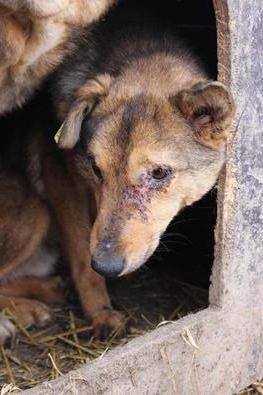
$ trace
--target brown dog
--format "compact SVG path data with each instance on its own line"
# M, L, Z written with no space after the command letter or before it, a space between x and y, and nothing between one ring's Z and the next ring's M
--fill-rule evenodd
M0 0L0 115L17 106L22 106L40 84L43 79L60 63L67 53L71 52L75 47L75 40L81 33L82 27L96 20L113 4L115 0L9 0Z
M55 103L63 121L59 141L61 152L49 138L34 135L28 147L27 183L16 175L4 174L1 183L1 255L0 275L2 279L0 306L9 308L28 324L47 319L47 307L37 301L48 302L59 301L61 296L55 289L54 280L42 279L49 273L57 256L57 246L52 246L54 223L59 230L60 247L71 266L72 275L82 303L84 313L93 320L93 325L99 330L106 327L115 328L122 324L122 316L111 309L103 278L92 270L91 265L100 275L119 276L130 272L141 266L154 251L162 234L173 217L181 210L203 196L215 183L224 161L224 147L233 117L233 101L227 88L222 83L209 81L193 55L174 37L167 33L163 35L149 26L140 29L124 22L122 30L112 24L110 29L104 26L93 37L93 46L81 43L79 49L58 72L53 86ZM11 332L4 324L2 332Z

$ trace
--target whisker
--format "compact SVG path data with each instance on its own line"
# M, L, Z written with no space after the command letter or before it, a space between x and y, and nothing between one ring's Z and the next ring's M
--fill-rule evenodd
M189 241L185 235L180 233L172 232L167 232L169 233L164 233L162 237L162 241L165 238L175 237L179 237L187 240L188 241Z
M171 252L171 251L166 245L163 241L162 242L161 240L159 245L160 245L165 249L163 250L167 252Z
M184 219L178 220L174 219L169 226L169 228L173 228L175 226L179 224L181 224L197 221L200 219L196 218L187 218L189 219Z
M179 242L176 240L166 240L165 242L167 247L167 244L172 245L185 246L189 246L189 243L187 242Z
M188 244L193 245L192 241L189 239L183 234L178 233L168 232L169 233L164 233L161 238L161 240L165 240L165 243L170 242L168 243L174 242L178 242L178 244L182 244L175 239L173 238L179 237L182 239L183 239L187 242L185 243ZM174 239L172 240L167 240L167 238L172 238Z

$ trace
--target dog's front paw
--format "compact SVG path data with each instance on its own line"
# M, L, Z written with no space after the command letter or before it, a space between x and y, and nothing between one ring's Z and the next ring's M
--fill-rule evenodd
M127 320L123 314L115 310L106 307L97 312L93 317L92 321L94 336L101 339L106 339L109 335L114 334L119 337L119 336L123 335L126 329Z
M8 340L14 338L14 337L16 334L17 330L13 323L7 318L3 315L1 313L0 318L0 345L2 345Z
M51 315L49 309L45 304L35 300L27 299L17 299L13 298L13 304L12 309L10 309L12 313L20 324L25 327L29 327L33 325L40 327L45 325L51 319Z

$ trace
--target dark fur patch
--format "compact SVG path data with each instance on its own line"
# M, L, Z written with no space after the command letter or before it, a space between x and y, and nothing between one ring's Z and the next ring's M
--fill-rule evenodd
M147 106L146 101L143 95L138 95L140 96L136 96L127 102L121 120L119 130L117 137L117 143L122 149L126 146L129 141L131 133L139 122L141 118L145 116Z

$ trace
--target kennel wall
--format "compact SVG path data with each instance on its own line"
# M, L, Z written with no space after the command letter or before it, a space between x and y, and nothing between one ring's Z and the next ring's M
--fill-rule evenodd
M65 394L132 394L229 395L263 376L263 218L263 81L262 77L263 63L263 42L262 38L263 8L258 0L214 0L214 4L217 23L219 80L229 83L235 98L237 108L234 133L228 148L228 161L219 181L218 218L216 232L215 259L210 290L210 307L196 314L190 315L174 323L169 324L132 341L125 346L112 351L79 369L48 383L23 392L28 395Z

